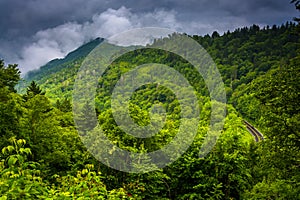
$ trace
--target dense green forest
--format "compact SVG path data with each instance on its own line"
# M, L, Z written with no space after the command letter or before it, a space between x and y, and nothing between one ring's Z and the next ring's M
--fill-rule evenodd
M160 103L166 110L165 126L152 138L135 138L122 131L115 122L110 104L112 91L122 74L140 65L147 63L160 63L170 66L179 72L186 78L196 91L200 109L200 122L193 143L180 158L165 168L145 173L128 173L112 169L95 159L82 143L75 126L72 108L72 92L76 76L84 58L98 45L105 41L99 38L84 45L69 54L63 59L53 60L38 70L30 72L22 79L17 65L6 64L0 60L0 150L0 200L5 199L226 199L300 199L300 150L299 132L300 128L299 96L300 86L300 29L299 24L288 22L280 26L262 27L255 25L220 34L216 32L211 35L200 36L196 35L189 36L203 46L211 56L219 69L225 85L227 99L225 124L222 133L212 151L203 158L198 155L204 137L209 127L212 104L220 102L211 102L208 90L203 79L199 76L190 63L175 54L162 50L150 48L172 39L176 34L170 35L166 38L155 40L153 44L142 49L131 51L119 57L112 63L99 80L95 103L98 122L111 142L123 149L134 152L151 152L161 148L174 138L180 124L180 113L182 109L173 92L167 88L158 84L148 84L135 91L130 100L130 115L134 122L140 125L146 125L150 122L149 109L155 104ZM264 139L257 142L247 130L243 120L247 120L263 133ZM85 109L81 116L82 126L88 123L87 118L92 112L88 105L80 105ZM83 134L92 136L94 130L87 128ZM86 71L88 77L96 74L92 71ZM187 122L191 127L194 122Z

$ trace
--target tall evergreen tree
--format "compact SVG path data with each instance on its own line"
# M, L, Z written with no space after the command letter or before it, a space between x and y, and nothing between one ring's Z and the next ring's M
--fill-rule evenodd
M0 60L0 88L7 87L10 91L14 91L15 93L15 89L14 88L16 84L17 84L20 79L20 73L19 69L18 69L16 64L12 65L10 64L7 66L6 67L3 60Z
M30 85L28 87L25 96L24 94L24 99L27 100L30 98L34 97L36 95L45 95L45 92L43 92L38 84L34 81L32 81Z

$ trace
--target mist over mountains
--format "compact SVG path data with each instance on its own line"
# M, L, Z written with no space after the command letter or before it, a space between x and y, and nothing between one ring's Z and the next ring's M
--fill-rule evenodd
M262 27L268 25L280 25L286 21L291 20L297 14L292 4L284 3L280 0L272 1L243 1L221 0L213 3L209 1L203 0L197 2L191 1L186 2L174 1L171 3L167 1L153 2L148 0L138 3L131 1L122 2L116 1L90 1L86 2L81 0L61 2L59 1L52 2L47 0L42 3L34 1L21 2L4 0L0 4L1 13L0 22L0 40L1 44L0 51L0 57L4 58L8 63L18 63L22 73L35 69L45 64L49 61L56 58L62 58L72 51L85 43L98 37L107 38L117 33L135 28L148 26L169 28L175 31L182 32L192 35L195 34L201 35L210 34L217 30L221 35L228 30L232 31L237 28L257 24Z

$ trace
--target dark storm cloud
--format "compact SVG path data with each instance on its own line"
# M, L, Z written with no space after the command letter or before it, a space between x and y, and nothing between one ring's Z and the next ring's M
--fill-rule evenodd
M132 12L148 12L159 8L163 8L167 10L174 10L178 12L180 17L186 17L183 20L191 20L186 18L192 16L196 20L203 16L221 17L225 15L245 18L249 21L255 23L265 23L266 17L268 23L281 23L291 19L296 12L292 5L289 4L289 1L277 0L215 0L217 1L209 0L156 0L145 0L141 1L133 0L122 1L118 0L106 1L93 0L89 1L85 0L29 0L25 1L15 0L2 0L0 3L0 31L8 37L13 37L21 35L29 35L43 29L56 26L68 21L75 21L82 22L90 19L96 13L100 13L109 8L117 9L123 6L132 9Z
M0 0L0 57L4 58L8 62L19 62L23 71L37 67L51 59L57 57L61 57L84 42L98 36L107 37L115 33L136 27L151 26L165 27L193 34L203 34L210 33L215 30L219 31L220 33L243 26L248 26L253 24L266 25L280 24L292 19L293 17L298 15L294 7L289 1L277 0L174 0L125 0L127 1L113 0L108 1L102 0L29 0L25 1L19 0Z
M14 0L5 0L0 2L0 14L1 12L0 22L1 26L0 27L1 32L8 33L7 37L8 36L14 37L19 34L25 35L34 33L40 30L47 28L56 26L61 24L67 21L78 20L87 20L92 14L92 10L86 6L83 6L84 1L80 0L67 1L55 0L46 0L42 1L30 0L26 1Z

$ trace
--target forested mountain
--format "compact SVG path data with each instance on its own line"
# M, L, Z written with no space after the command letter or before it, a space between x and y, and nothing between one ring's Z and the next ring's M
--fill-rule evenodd
M234 89L241 84L247 84L258 76L277 66L286 64L292 58L296 56L299 47L298 40L298 34L296 24L289 22L280 26L265 27L261 28L256 25L235 30L233 33L228 32L221 36L216 31L211 36L207 35L203 36L199 36L195 35L191 37L197 41L205 48L217 64L224 81L227 87L227 96L230 97ZM71 97L70 93L64 91L71 90L75 77L74 77L86 55L103 40L97 39L84 45L68 55L63 59L55 59L44 66L39 70L33 71L28 73L25 78L25 83L21 86L25 87L33 80L40 84L48 93L53 99L57 98L61 98L61 95ZM168 60L163 56L155 56L157 60ZM164 64L171 64L171 62L167 62Z
M150 46L124 54L114 61L99 80L95 101L97 120L112 143L123 149L134 152L152 152L160 149L174 139L180 125L180 113L183 109L172 91L160 84L148 84L135 91L131 98L129 109L132 120L139 125L147 125L151 121L148 111L158 102L166 111L165 126L152 138L135 138L127 134L116 124L110 104L112 91L122 74L137 66L147 63L160 63L170 66L184 76L195 89L200 109L200 120L196 136L191 146L178 160L164 168L145 173L125 173L108 167L95 159L86 149L79 138L73 118L71 100L75 77L84 59L103 39L99 38L84 45L66 56L66 58L53 60L38 70L28 73L19 88L22 93L17 93L14 89L20 79L20 73L16 65L5 65L4 61L0 61L0 134L1 138L0 171L0 199L181 199L300 199L299 148L299 131L300 127L299 100L300 54L299 25L289 22L281 26L261 27L255 25L222 34L215 32L211 35L201 36L196 35L190 36L205 48L216 63L225 84L227 98L225 126L217 143L207 156L200 158L198 154L209 126L212 105L221 102L210 102L209 92L202 78L198 76L192 65L182 58L169 52L150 48L178 36L174 34L166 38L156 40ZM264 134L264 141L256 142L248 131L243 120L249 121ZM80 105L84 111L79 117L84 127L88 117L93 114L88 105ZM93 136L94 128L88 128L83 134ZM193 120L186 122L190 127L194 126ZM150 158L130 157L129 160ZM88 71L87 76L95 75L93 71ZM99 150L98 155L106 153ZM112 45L111 48L123 49ZM95 140L95 147L100 144ZM190 98L186 97L185 101L189 102ZM116 150L112 147L111 154ZM195 111L189 110L190 115ZM186 134L191 130L187 129Z
M70 67L74 65L74 62L78 61L86 57L95 47L101 43L104 39L100 38L96 38L96 39L87 43L83 45L77 49L69 53L65 58L61 59L55 59L49 62L45 65L43 66L39 69L34 71L30 71L26 76L26 80L37 80L49 75L57 72L65 68L66 68Z
M101 38L96 38L96 39L89 42L85 44L73 51L68 54L65 58L59 59L55 59L49 62L45 65L40 67L39 69L31 71L26 74L24 78L19 84L17 87L20 93L21 93L25 92L26 86L30 85L30 82L34 80L38 82L44 82L50 78L50 77L54 77L54 80L57 75L57 72L63 71L67 71L67 75L62 75L65 77L75 76L76 71L85 57L98 45L105 39ZM53 91L55 91L55 88L53 88ZM61 80L58 81L61 82Z

